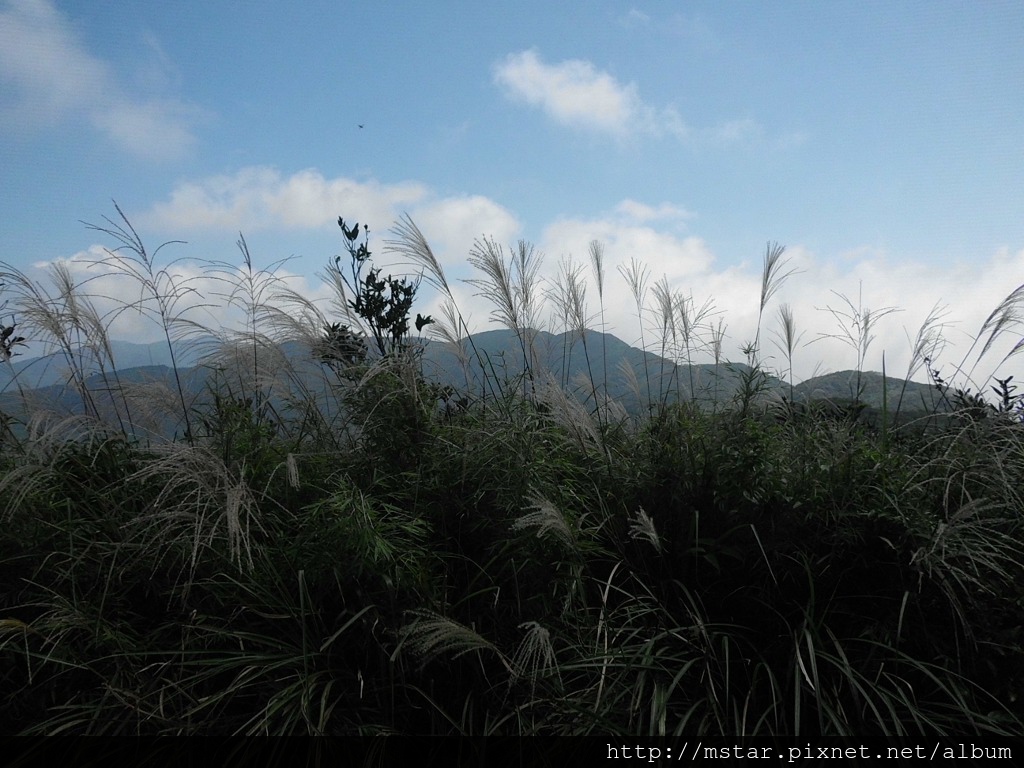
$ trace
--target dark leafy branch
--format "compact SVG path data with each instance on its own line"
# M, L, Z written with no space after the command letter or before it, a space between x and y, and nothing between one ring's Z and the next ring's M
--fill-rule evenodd
M402 347L408 334L410 313L419 282L387 275L383 278L381 268L371 267L363 274L372 255L368 245L369 227L362 225L362 242L358 243L361 225L357 222L350 228L340 216L338 222L346 242L345 247L350 258L348 276L342 271L342 256L336 256L332 267L355 298L348 300L348 307L366 324L374 345L382 357L391 354ZM358 345L355 340L355 335L348 326L336 324L325 329L329 343L334 342L340 361L358 356ZM431 319L417 315L416 324L418 330Z

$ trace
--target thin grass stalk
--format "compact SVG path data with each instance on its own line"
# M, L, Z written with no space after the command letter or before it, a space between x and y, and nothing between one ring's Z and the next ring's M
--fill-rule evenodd
M91 360L97 365L122 435L127 438L136 436L129 401L123 396L124 390L121 383L106 327L95 306L88 295L84 295L74 281L66 262L59 261L51 265L51 277L67 309L66 317L76 328L75 334L79 337L78 350L87 349L91 352ZM122 394L121 400L128 422L126 426L114 397L114 391ZM113 373L114 383L113 387L109 377ZM83 368L83 387L85 385ZM92 400L91 390L88 397Z
M585 360L588 371L588 376L591 386L591 390L594 400L594 405L598 420L599 425L603 426L602 422L603 418L603 410L597 394L597 389L593 374L586 336L587 329L583 327L580 334L582 341Z
M459 309L443 269L424 235L409 215L405 214L391 230L397 239L385 241L385 252L395 253L406 258L408 263L421 266L424 270L419 273L447 298L443 311L447 314L449 333L445 339L456 346L462 359L461 339L466 339L473 351L474 358L482 364L483 358L476 346L467 324ZM467 389L470 383L467 363L465 369ZM492 396L497 397L498 393L494 392L492 386Z
M619 265L619 271L626 280L633 295L636 305L640 334L641 348L643 352L643 360L647 392L647 405L649 409L653 404L651 389L647 347L644 334L644 325L643 310L646 299L647 283L650 274L646 267L642 267L635 258L631 260L628 270Z
M833 291L833 293L843 299L849 308L849 314L844 314L828 306L824 308L838 320L842 329L842 334L820 334L814 341L830 338L844 342L853 348L857 356L856 375L856 401L860 403L863 393L862 375L868 349L875 337L871 333L876 322L883 317L900 310L894 307L886 307L880 310L863 309L862 284L859 290L858 304L855 308L848 298Z
M889 443L888 421L889 413L887 387L887 376L884 350L882 356L882 412L881 416L882 422L881 427L882 453L887 456Z
M265 392L260 384L261 380L259 361L259 348L268 346L266 337L258 331L260 318L268 318L266 307L279 282L276 271L293 257L278 260L265 269L256 270L253 265L252 255L244 236L240 233L237 243L242 259L241 270L226 262L213 262L215 277L227 283L231 290L219 294L229 306L239 306L245 314L245 327L244 334L251 347L251 362L254 409L258 424L273 393L273 381ZM239 382L243 396L249 387L241 379L241 370L239 369Z
M343 448L340 438L345 431L345 425L337 426L337 420L344 415L340 409L336 412L332 412L331 403L337 393L325 378L321 378L322 390L318 392L311 386L307 376L297 370L289 369L286 374L286 382L290 388L286 396L288 409L300 411L299 425L291 433L294 444L301 445L308 437L320 442L326 439L333 451Z
M693 297L683 297L677 294L675 302L679 312L681 331L685 352L685 357L688 369L691 401L696 402L697 386L695 379L695 367L693 357L695 339L699 340L697 330L702 327L705 317L712 312L713 306L710 300L706 301L699 309L693 310Z
M570 257L560 262L557 276L553 286L548 290L548 296L554 303L560 317L561 325L565 330L563 335L562 367L560 381L563 387L569 387L569 375L577 330L575 318L578 313L577 309L584 300L580 293L585 294L585 288L580 275L581 267L575 264Z
M598 646L597 651L602 659L598 684L593 709L596 714L599 710L611 659L609 655L609 631L606 625L608 605L608 599L613 579L622 562L617 562L609 574L601 594L601 606L596 629L596 635Z
M998 337L1010 328L1019 326L1024 318L1024 283L1012 291L990 314L983 323L971 346L956 370L960 371L980 339L987 331L990 335L967 375L968 382L972 380L973 373L981 359L987 354ZM1000 361L1000 365L1024 347L1024 339L1013 346L1013 349Z
M599 299L602 331L602 346L603 382L605 405L607 407L608 391L607 347L606 342L607 327L605 322L604 289L604 247L598 240L592 240L589 245L591 263L595 277Z
M524 330L521 339L524 369L528 377L531 399L536 402L536 375L537 361L536 338L538 328L535 284L543 261L529 244L521 240L517 246L515 262L516 292L519 303L521 319ZM526 396L526 380L524 380L524 399Z
M776 292L789 277L798 271L794 269L784 274L779 274L780 270L788 263L788 259L781 259L786 248L775 242L769 242L766 247L762 269L762 278L757 326L753 346L754 359L759 363L760 338L761 324L763 313L768 303Z
M912 347L906 375L903 381L893 420L894 426L899 427L899 417L906 390L909 382L919 369L922 363L927 364L940 353L945 344L942 334L942 329L946 325L939 322L946 311L935 304L920 327Z
M1024 285L1021 285L1009 294L993 311L986 319L968 350L955 370L960 373L981 338L988 332L988 338L966 377L968 382L974 385L973 374L981 360L991 348L997 338L1011 327L1020 325L1024 314ZM939 389L943 400L948 408L954 409L948 397L949 386L941 386L941 381L936 381L939 372L928 370ZM1024 338L1021 338L1002 359L996 368L1024 348ZM979 397L984 388L984 384L978 387ZM985 385L995 374L994 370L986 380Z
M711 331L711 343L714 361L715 373L715 394L714 398L716 405L719 400L719 396L721 376L721 360L723 341L725 334L725 328L723 319L719 318L718 324Z
M690 314L692 306L692 297L685 297L677 293L674 298L674 303L678 312L680 321L680 331L682 338L689 383L689 399L692 404L696 402L696 393L691 352L691 337L693 333L693 319ZM681 381L677 380L677 385L681 387ZM680 393L680 402L682 402L681 391Z
M678 366L675 361L676 337L677 333L675 321L674 298L668 283L667 277L663 276L661 280L657 281L652 289L661 321L660 331L661 335L661 370L659 378L659 397L661 401L661 412L665 411L668 403L667 398L672 385L671 379L677 376ZM668 341L670 334L672 341L673 368L670 376L670 380L666 386L664 369L668 351Z
M786 357L787 363L788 380L790 392L790 403L794 401L793 359L794 351L796 345L803 334L797 335L794 314L791 306L787 303L783 303L779 308L779 315L782 334L782 349Z
M181 284L167 271L176 261L157 271L154 259L165 246L182 241L171 241L161 244L152 255L148 253L139 235L115 201L114 206L120 219L120 224L105 216L106 226L86 224L87 228L109 236L122 244L113 250L105 249L111 263L117 271L135 279L139 284L143 294L138 301L125 305L113 313L115 317L126 309L135 308L140 312L147 311L147 303L152 302L156 307L154 314L158 320L168 351L186 431L186 441L193 446L195 438L181 374L177 351L171 337L171 328L177 325L186 324L196 328L197 324L185 321L181 314L176 311L177 304L186 296L192 294L201 298L197 290L187 286L188 279ZM120 256L123 251L128 257Z
M586 285L579 270L570 262L563 262L563 269L556 287L557 291L554 295L555 302L563 313L567 325L573 336L578 335L582 342L587 372L599 425L603 425L601 404L598 395L587 340L587 327L589 319L586 312Z
M487 298L494 307L491 314L492 318L514 332L519 342L524 362L524 369L532 382L533 371L531 363L533 347L530 324L534 318L534 304L533 287L540 264L533 251L525 242L520 242L518 251L514 252L509 265L505 261L501 246L493 239L483 238L475 242L469 258L469 263L484 273L487 279L475 279L465 281L479 289L478 295Z
M64 357L74 387L78 390L84 411L98 422L100 418L99 411L86 382L87 374L84 361L82 336L84 329L77 311L77 304L74 291L64 292L56 298L51 297L41 286L23 276L23 281L14 284L29 291L22 296L28 302L21 304L22 313L39 329L49 333ZM51 280L59 291L61 287L61 269L55 263L50 271ZM13 268L8 274L22 275Z
M281 281L277 281L269 302L261 308L261 315L277 339L296 341L308 348L315 356L323 352L323 329L330 327L328 318L317 304L302 293L286 285ZM310 387L308 379L301 371L287 368L289 380L301 393L308 418L303 422L321 424L320 435L327 436L336 449L341 447L341 437L348 424L337 427L338 419L352 417L342 404L340 398L353 384L332 367L339 380L332 382L325 375L319 380L323 388L320 395ZM344 313L340 316L356 328L361 328L361 323L344 301L344 284L333 272L317 273L332 289L331 309ZM337 410L330 409L332 402Z

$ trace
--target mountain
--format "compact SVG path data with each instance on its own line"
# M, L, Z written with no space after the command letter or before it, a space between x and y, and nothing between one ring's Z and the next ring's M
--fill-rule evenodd
M585 339L578 334L553 335L543 331L534 331L538 368L546 370L562 385L584 400L593 400L592 373L598 395L603 395L606 370L608 395L632 412L646 402L693 400L709 407L730 401L741 388L744 379L753 375L751 366L741 363L678 365L654 353L636 349L612 335L587 330ZM884 402L892 411L896 408L930 412L940 407L940 395L933 386L868 372L845 371L814 377L793 386L774 376L766 374L761 382L762 396L777 399L784 397L800 402L825 399L840 403L858 399L870 408L881 409ZM519 338L512 330L496 330L477 334L462 343L464 355L469 358L467 372L455 348L449 344L427 342L423 358L426 377L439 382L472 390L482 389L482 371L493 369L499 378L522 376L525 358Z
M884 376L880 373L848 370L815 377L799 384L794 388L799 394L797 400L804 401L822 399L845 401L858 399L858 387L860 391L859 400L871 407L881 408L886 401L891 410L898 406L902 409L921 410L932 412L943 405L942 395L935 386Z
M706 409L729 402L754 373L748 365L739 363L678 365L654 353L633 348L613 335L588 330L585 335L531 331L533 354L529 369L548 372L552 380L587 404L607 396L635 415L646 412L648 403L693 400ZM467 337L458 345L422 338L422 369L427 380L478 396L495 394L496 383L528 390L539 383L522 376L526 368L521 338L511 330L490 330ZM34 403L48 404L63 412L81 412L81 399L63 355L54 354L0 366L0 411L15 416L22 415L21 394L27 394ZM80 362L91 373L86 382L96 401L113 407L110 386L131 384L135 389L165 396L178 390L166 343L138 344L116 341L111 345L118 372L103 372L86 354ZM760 377L761 399L791 399L798 403L825 399L839 404L856 400L858 385L869 414L883 407L883 377L874 372L845 371L814 377L792 387L771 374ZM224 364L217 373L211 367L198 365L200 351L211 349L208 343L176 348L179 374L188 394L202 397L214 375L241 395L253 360L249 354L239 354L236 364ZM939 392L932 386L887 377L884 388L890 413L898 407L905 413L935 412L939 405ZM261 365L271 365L275 356L284 356L297 373L295 377L310 386L323 366L301 343L287 342L275 349L260 351Z
M64 383L70 379L70 366L65 355L59 351L45 355L26 359L12 358L7 365L0 365L0 392L6 392L20 384L24 389L34 389ZM149 366L170 366L172 361L166 342L161 341L147 344L140 344L123 341L111 341L113 356L118 371L126 371L130 369ZM174 350L180 366L189 367L195 366L199 359L198 346L181 345ZM97 360L86 347L75 352L78 366L86 370L98 369Z
M641 403L666 399L671 402L680 396L709 403L725 401L737 390L741 376L751 371L747 365L713 364L679 366L655 354L634 348L612 335L588 330L585 335L565 333L556 335L543 331L531 331L534 353L529 367L536 371L546 371L554 381L584 401L607 395L631 412L641 410ZM461 343L462 355L454 345L430 341L425 346L423 360L425 376L429 379L474 392L485 391L484 373L492 381L514 380L523 375L526 368L523 344L516 333L506 330L495 330L474 335ZM528 387L532 384L525 380L519 386ZM770 387L781 386L777 379Z

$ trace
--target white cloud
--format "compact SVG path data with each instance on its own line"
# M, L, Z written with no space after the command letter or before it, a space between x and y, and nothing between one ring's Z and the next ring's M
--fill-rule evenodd
M385 184L375 181L360 182L346 177L326 178L318 170L308 169L284 177L276 168L248 167L232 173L179 184L172 192L169 201L157 204L139 218L140 223L176 232L211 230L233 233L266 230L314 230L330 227L341 213L350 222L367 222L382 232L407 212L422 230L442 264L452 266L464 264L475 240L486 235L503 243L517 236L521 226L513 213L491 199L478 195L436 198L426 185L415 182ZM387 261L386 252L381 248L379 259Z
M582 60L569 60L556 64L546 64L533 49L508 55L495 69L494 80L512 100L540 108L558 123L574 128L609 134L618 138L641 134L686 136L687 129L682 119L671 106L657 111L640 98L636 84L623 85L608 73L596 69L592 63Z
M945 375L951 375L967 356L963 374L954 377L963 385L987 336L968 354L971 344L989 313L1015 288L1004 276L1024 274L1024 250L1012 252L1005 248L989 258L939 270L925 261L897 261L877 250L859 249L833 259L822 259L798 244L786 249L786 270L796 269L769 303L761 320L761 355L766 366L777 373L787 364L776 342L780 328L778 312L783 301L794 309L800 341L793 361L796 382L817 374L854 369L859 355L846 336L856 333L850 314L871 312L871 341L864 361L865 370L881 371L883 352L888 375L907 376L913 340L935 306L953 305L943 318L945 347L936 358ZM689 299L692 310L708 305L705 324L725 323L724 359L745 362L741 349L757 335L763 250L740 263L723 264L704 240L671 232L671 222L645 218L648 210L673 209L670 203L654 206L627 200L606 215L595 219L562 218L545 228L540 243L547 259L541 274L550 282L556 277L558 258L571 255L588 281L587 299L592 317L600 310L588 252L591 239L604 244L605 270L605 318L608 330L631 344L640 344L640 326L632 297L618 269L635 257L650 270L650 284L664 278L672 290ZM1001 360L1024 335L1024 313L1017 313L1021 320L995 343L991 352L976 365L974 390L990 376L1013 374L1014 361L1000 365ZM649 345L656 320L651 313L644 322ZM928 382L926 368L917 367L913 379ZM703 339L710 341L710 328L704 328ZM884 315L889 306L901 311ZM700 361L711 362L708 350ZM653 297L648 295L647 307L653 308Z
M545 63L533 49L509 55L495 67L494 79L510 100L539 108L557 123L571 128L609 135L621 140L639 135L656 136L671 136L696 146L724 147L742 145L765 145L767 132L759 122L751 118L738 118L691 130L673 106L655 108L642 99L635 83L624 84L586 60L569 60L554 64ZM806 138L799 132L773 140L773 146L781 150L798 145ZM642 17L631 13L627 18L634 23L648 23Z
M757 122L748 118L726 121L713 131L714 138L723 143L736 143L751 142L762 138L763 130Z
M589 255L590 241L597 240L603 247L603 267L605 274L605 315L606 329L631 344L639 342L640 332L635 303L619 270L628 268L634 258L650 270L651 281L665 279L674 288L687 290L704 282L705 277L711 273L714 256L704 241L697 237L684 237L639 223L631 214L621 215L643 205L624 200L616 209L616 213L599 219L562 218L554 222L545 229L541 239L542 250L548 256L543 273L549 283L554 284L560 259L571 259L574 264L581 266L591 285L588 296L591 314L599 311L599 301Z
M79 47L67 22L51 4L42 0L10 0L0 15L0 77L15 86L21 98L15 105L10 103L11 93L5 101L5 111L20 112L27 120L45 122L57 119L68 111L85 106L93 94L100 92L111 76L106 64L90 56Z
M635 8L631 8L624 18L624 23L628 25L635 24L646 25L651 21L651 17L647 14Z
M620 18L620 24L628 29L640 29L645 36L653 33L661 33L682 40L689 45L701 51L716 50L721 48L721 42L712 28L701 16L676 13L664 18L654 18L648 14L634 8Z
M150 290L129 274L145 275L146 269L126 251L112 252L102 245L93 245L68 257L33 264L34 273L30 276L38 281L48 295L59 295L46 273L55 263L62 262L102 318L110 339L144 343L164 340L163 329L158 306ZM171 314L183 322L179 324L171 323L173 338L179 332L184 332L183 340L206 335L205 328L213 332L245 329L247 321L242 309L225 298L232 288L230 272L216 272L207 265L187 258L174 258L168 255L154 264L153 279L160 296L166 299L179 297L167 304ZM323 283L278 267L275 276L303 296L327 308L331 290Z
M596 239L605 246L605 268L609 271L616 269L618 265L628 265L630 259L635 257L649 264L659 277L664 273L673 281L705 273L709 270L714 258L704 241L696 237L682 237L647 226L624 224L614 219L585 220L581 219L561 219L547 226L542 237L543 249L548 253L575 257L577 262L588 259L589 242Z
M761 330L762 355L769 369L785 367L784 357L776 343L779 330L778 309L783 302L790 304L795 314L797 332L803 334L794 359L796 381L821 373L855 369L859 352L849 338L859 335L853 317L872 317L864 370L881 371L884 355L887 374L897 378L906 377L911 360L911 346L922 324L937 307L949 310L943 315L945 347L936 358L946 376L962 363L985 318L1011 291L997 265L1004 264L1009 273L1024 274L1024 250L1012 255L1004 249L986 260L939 269L924 261L896 260L876 249L858 248L827 261L798 246L786 249L787 268L798 268L802 273L792 275L766 307ZM755 337L760 289L760 253L728 275L710 274L705 285L725 313L730 341L734 350ZM985 378L1006 367L997 364L1024 332L1020 324L994 344L993 351L978 363L975 379L984 384ZM927 371L922 365L912 374L915 381L928 382ZM975 364L981 344L967 357L964 374ZM886 314L888 307L899 311Z
M407 212L423 232L461 300L464 312L486 318L488 312L459 281L467 276L466 261L476 239L487 236L506 244L519 235L520 223L512 212L485 196L473 195L438 198L424 185L413 182L385 184L374 181L360 182L342 177L327 179L317 170L304 170L286 177L270 167L248 167L237 172L184 183L175 188L167 202L161 203L137 218L140 226L157 227L175 233L204 230L228 233L263 231L311 231L331 228L340 213L350 222L370 223L379 234L373 260L380 266L418 273L418 265L400 264L381 242L392 238L386 230ZM424 313L437 312L440 300L425 282L421 292Z
M342 213L351 221L392 222L400 211L424 199L429 194L425 185L409 182L387 185L372 181L360 182L342 177L327 180L319 171L308 169L284 178L276 169L265 167L246 167L233 174L213 176L199 181L182 183L173 190L169 201L155 205L143 218L143 222L177 231L211 229L231 232L279 228L286 229L313 229L329 225Z
M193 107L171 100L154 100L146 102L119 101L110 103L103 109L91 110L92 124L127 151L136 156L158 160L166 160L180 157L194 145L195 139L190 126L201 113Z
M196 142L191 127L204 113L196 107L173 99L133 97L126 92L108 63L88 51L69 21L49 0L8 0L0 14L0 80L8 85L0 99L0 123L14 130L28 131L85 116L87 122L120 147L136 156L154 159L180 157Z
M460 266L465 263L475 241L483 237L492 238L500 243L509 242L519 234L520 223L510 211L486 197L478 195L447 198L421 205L411 212L412 217L423 232L435 254L443 266Z
M693 214L684 208L665 202L655 207L629 199L621 201L614 210L625 217L641 223L660 220L683 220L691 218Z
M849 315L851 309L842 296L862 311L870 310L876 319L864 369L881 371L883 351L888 374L906 376L912 340L936 303L952 305L945 332L948 345L936 361L945 375L966 386L963 375L954 375L986 317L1017 285L1006 277L1024 274L1024 250L1003 249L986 258L939 269L925 260L901 259L878 249L858 248L826 258L794 243L785 250L789 268L802 270L788 279L766 308L761 323L761 355L768 369L781 372L787 363L775 342L779 328L778 309L784 301L792 306L801 338L793 363L797 382L814 374L852 369L857 364L857 351L839 338L852 329L852 317L843 325L827 308ZM375 260L385 265L389 258L381 243L383 229L408 209L445 267L460 308L473 330L486 330L492 309L464 279L480 275L468 273L464 263L474 240L485 235L510 246L522 229L514 213L484 196L436 197L423 184L389 184L325 178L315 170L284 177L269 168L252 168L180 187L165 208L148 214L172 228L188 222L233 235L258 224L272 230L331 228L339 212L379 228ZM619 270L635 258L649 269L651 282L665 279L671 290L691 299L691 309L707 305L720 314L707 314L705 323L725 322L724 360L745 361L741 349L757 332L763 248L755 248L742 262L728 261L704 240L680 230L690 214L669 200L656 203L625 199L598 217L560 217L544 227L536 244L545 258L540 274L549 289L556 280L560 258L572 256L588 282L588 313L596 319L600 306L588 256L590 242L596 239L605 246L605 328L631 344L640 344L641 330L632 296ZM1024 334L1021 324L1013 325L977 367L972 385L976 392L991 374L1011 375L1018 360L999 366L1001 359ZM174 265L173 274L195 279L193 285L210 298L219 287L195 265L184 262ZM102 276L88 283L89 291L110 296L133 295L107 273L109 267L99 267ZM139 340L144 330L125 313L111 331L113 337ZM437 316L439 297L424 286L415 310ZM96 247L72 258L79 276L95 276L97 268L84 272L84 262L103 253ZM313 279L292 276L305 295L323 297L326 290ZM647 311L643 333L650 350L657 351L656 319ZM216 307L199 319L221 325L232 322L232 312ZM978 345L963 368L970 370L982 345ZM920 367L913 378L927 382L927 371ZM904 311L883 316L878 313L890 306ZM710 329L703 329L703 340L710 341ZM710 351L696 361L710 362Z

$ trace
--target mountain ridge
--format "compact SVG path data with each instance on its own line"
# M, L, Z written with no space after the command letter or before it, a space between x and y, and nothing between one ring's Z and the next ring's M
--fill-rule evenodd
M585 400L605 392L631 410L641 407L643 399L672 401L690 399L714 404L726 401L734 395L742 377L751 375L752 368L744 363L697 363L689 365L632 346L613 335L590 330L585 335L531 330L534 352L530 367L548 371L553 379ZM508 329L494 329L467 336L460 342L461 350L449 342L418 338L412 340L423 347L422 365L425 378L438 384L475 391L489 375L510 381L525 373L521 337ZM792 385L766 372L761 382L764 392L800 402L816 399L858 400L873 408L882 408L882 373L846 370L813 377ZM15 388L32 391L71 385L71 372L64 355L56 353L12 362L0 369L0 393L9 394ZM138 380L147 372L157 379L171 374L171 355L165 342L141 343L111 341L117 376ZM934 408L939 397L935 386L886 376L885 396L891 409L897 406ZM180 345L175 350L179 372L191 379L204 364L201 349L210 347L212 339L202 339L200 343ZM318 364L314 355L294 342L280 342L277 349L293 362L304 357L307 363ZM85 354L75 363L102 377L99 365Z

